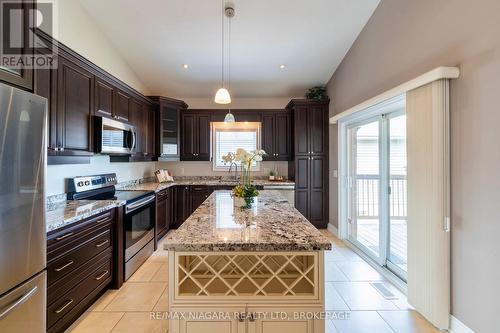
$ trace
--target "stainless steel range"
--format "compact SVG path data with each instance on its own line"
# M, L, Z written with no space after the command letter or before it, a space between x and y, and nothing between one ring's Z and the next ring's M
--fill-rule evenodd
M68 200L124 200L126 203L124 207L124 235L125 281L139 268L154 251L155 200L155 195L153 191L134 191L116 190L115 185L117 184L116 173L99 175L79 177L72 178L68 180Z

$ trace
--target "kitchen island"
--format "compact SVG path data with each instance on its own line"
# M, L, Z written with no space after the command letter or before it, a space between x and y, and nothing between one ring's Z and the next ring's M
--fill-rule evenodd
M218 332L265 332L324 332L324 321L321 317L324 310L324 251L331 249L331 243L276 191L261 191L252 208L242 209L238 199L233 199L230 191L215 191L185 222L180 228L169 233L164 243L165 249L169 251L169 332Z

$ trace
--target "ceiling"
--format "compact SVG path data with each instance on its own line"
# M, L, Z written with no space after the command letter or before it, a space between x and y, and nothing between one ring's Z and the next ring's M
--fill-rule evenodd
M378 5L378 0L232 0L237 15L232 19L231 58L231 92L233 98L274 97L301 97L309 87L327 82ZM221 74L221 30L222 0L121 0L117 1L79 0L83 6L129 65L152 93L175 97L212 97L220 86ZM183 64L189 64L189 69L183 69ZM286 69L278 68L285 63Z

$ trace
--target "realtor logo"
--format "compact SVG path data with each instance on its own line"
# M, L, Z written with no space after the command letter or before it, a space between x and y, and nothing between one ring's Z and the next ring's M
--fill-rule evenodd
M50 46L37 36L37 31L42 31L48 35L54 37L57 30L55 16L55 2L51 1L32 1L10 0L0 0L0 16L1 20L0 29L0 67L8 70L31 69L47 69L56 68L57 43L50 43Z

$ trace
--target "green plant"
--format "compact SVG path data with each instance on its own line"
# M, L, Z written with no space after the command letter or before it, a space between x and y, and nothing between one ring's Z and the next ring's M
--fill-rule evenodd
M326 94L326 87L324 86L315 86L317 87L310 88L306 94L306 98L309 99L317 101L321 101L327 99L328 97Z
M269 176L276 176L276 172L274 170L270 170L272 171L269 171Z

